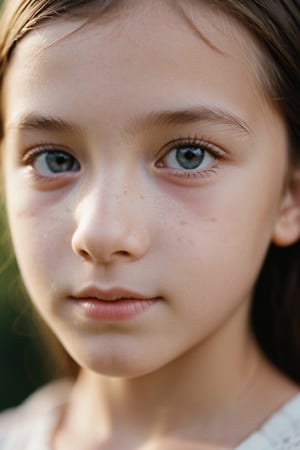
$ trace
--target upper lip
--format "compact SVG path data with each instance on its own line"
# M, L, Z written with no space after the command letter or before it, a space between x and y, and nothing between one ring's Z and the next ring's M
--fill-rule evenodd
M96 287L87 287L77 292L71 296L74 299L93 299L105 301L115 301L125 299L147 300L155 298L155 297L148 296L140 293L136 292L123 288L115 287L116 288L103 289Z

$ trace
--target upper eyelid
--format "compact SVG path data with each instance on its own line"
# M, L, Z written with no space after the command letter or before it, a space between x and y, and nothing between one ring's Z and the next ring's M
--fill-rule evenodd
M203 146L204 151L209 151L217 156L225 156L226 152L222 147L212 142L212 139L207 136L193 136L175 137L162 146L158 151L155 160L160 159L167 153L180 146ZM22 150L20 156L21 162L25 164L30 163L30 160L39 155L45 152L65 152L77 160L80 165L80 160L82 160L82 155L79 156L76 152L62 144L54 144L46 141L44 142L40 142Z
M168 152L176 149L176 147L182 147L190 145L195 147L199 146L203 146L205 151L211 151L211 153L221 156L225 156L226 151L218 145L214 144L210 138L204 137L198 138L200 137L188 137L184 138L176 138L170 141L162 147L159 153L161 158Z
M46 144L38 144L26 149L22 151L22 153L20 157L22 163L29 163L31 159L44 153L51 152L62 152L68 154L73 157L73 158L78 159L74 153L69 149L62 145Z

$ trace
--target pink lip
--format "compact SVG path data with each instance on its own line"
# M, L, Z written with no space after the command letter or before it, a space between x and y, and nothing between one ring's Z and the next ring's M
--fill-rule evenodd
M97 288L87 288L70 297L70 298L82 312L86 316L93 319L102 320L111 320L113 321L129 319L142 313L147 310L161 299L157 297L148 297L141 294L123 289L117 288L105 290L101 290Z

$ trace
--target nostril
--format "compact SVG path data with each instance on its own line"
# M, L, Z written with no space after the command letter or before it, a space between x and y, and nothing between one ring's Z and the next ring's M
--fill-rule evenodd
M80 257L86 260L92 259L91 258L91 257L89 253L85 250L81 249L78 253Z
M124 257L128 257L130 256L130 252L121 250L112 253L107 256L103 252L100 258L100 255L96 256L98 257L93 256L90 252L84 249L80 249L77 253L79 257L86 261L98 260L102 262L102 263L106 263L109 260L114 259L114 256Z
M119 251L115 253L118 255L123 256L130 256L130 253L126 251Z

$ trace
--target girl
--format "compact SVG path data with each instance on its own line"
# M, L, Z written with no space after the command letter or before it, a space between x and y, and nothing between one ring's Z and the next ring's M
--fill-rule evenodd
M1 420L0 449L210 450L235 448L241 450L300 449L300 334L299 330L300 140L300 0L239 1L225 0L154 0L150 1L76 0L7 0L1 22L1 152L6 205L13 244L23 280L37 310L76 363L79 371L73 382L54 383L35 395L24 405L3 415Z

